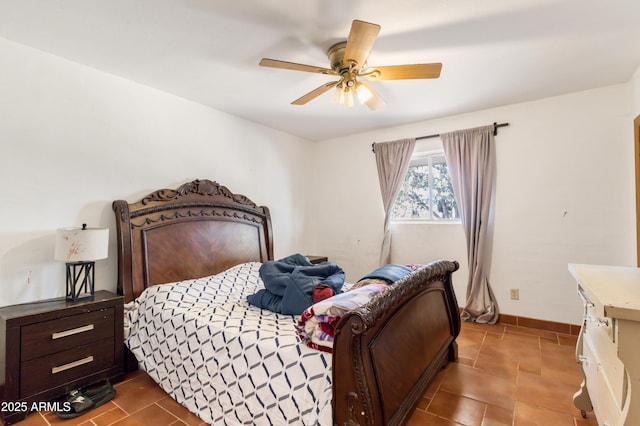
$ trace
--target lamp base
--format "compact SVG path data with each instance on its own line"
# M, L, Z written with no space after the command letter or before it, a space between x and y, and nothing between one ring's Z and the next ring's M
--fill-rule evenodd
M66 299L70 301L75 301L89 297L93 297L94 293L95 262L74 262L72 263L66 263Z

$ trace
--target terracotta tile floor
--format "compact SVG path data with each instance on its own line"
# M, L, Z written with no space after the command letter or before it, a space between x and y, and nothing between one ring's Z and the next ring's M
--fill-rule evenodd
M521 426L597 426L593 412L584 420L573 405L572 397L582 380L574 356L576 337L545 331L499 324L494 326L464 323L459 338L459 360L443 370L429 388L409 422L410 426L426 425ZM129 374L124 381L115 385L118 394L112 401L77 418L63 421L51 413L30 414L19 426L62 425L66 426L147 425L153 426L174 425L205 425L202 421L171 399L143 371Z
M572 397L583 380L575 358L575 346L577 337L546 331L500 324L490 325L463 323L461 333L458 338L459 352L458 362L449 364L434 381L408 423L409 426L428 425L458 425L491 426L513 425L520 426L598 426L595 417L591 412L585 420L573 405Z

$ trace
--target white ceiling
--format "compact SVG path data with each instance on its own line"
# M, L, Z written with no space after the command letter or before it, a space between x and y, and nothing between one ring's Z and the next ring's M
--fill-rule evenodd
M0 36L22 44L315 141L380 128L546 97L628 81L640 64L640 0L226 0L0 0ZM289 103L333 77L257 66L262 56L329 68L326 51L334 43L347 38L353 18L376 23L382 28L368 61L370 65L443 62L442 76L437 79L371 82L387 103L375 112L360 104L352 108L330 104L330 92L301 107Z

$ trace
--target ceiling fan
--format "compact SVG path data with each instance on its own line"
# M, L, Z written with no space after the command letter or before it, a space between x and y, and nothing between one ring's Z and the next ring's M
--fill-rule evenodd
M350 106L354 105L354 93L358 96L359 100L373 110L384 105L384 101L366 80L386 80L439 78L442 67L442 63L415 64L369 67L367 61L370 52L381 28L379 25L354 19L347 41L340 42L329 48L327 52L331 68L326 68L289 62L273 59L263 58L258 65L262 66L316 73L340 77L337 81L328 82L292 102L293 105L303 105L335 87L331 102Z

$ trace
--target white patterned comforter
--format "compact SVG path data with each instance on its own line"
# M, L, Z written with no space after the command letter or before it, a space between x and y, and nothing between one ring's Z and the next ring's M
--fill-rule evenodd
M245 263L213 276L171 284L158 285L147 289L140 297L125 306L125 342L140 362L140 366L171 396L203 420L213 425L328 425L332 424L331 403L331 354L311 349L299 341L296 329L297 317L278 314L249 305L245 297L264 287L258 273L261 263Z

